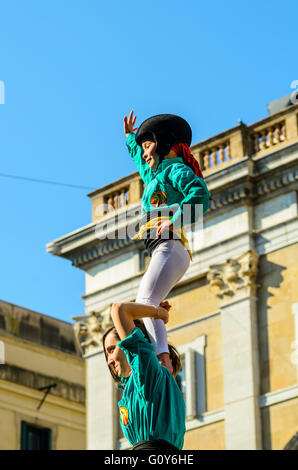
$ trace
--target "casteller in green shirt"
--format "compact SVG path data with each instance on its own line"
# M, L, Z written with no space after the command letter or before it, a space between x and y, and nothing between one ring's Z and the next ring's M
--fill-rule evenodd
M117 344L124 351L131 369L131 375L127 378L121 380L124 385L123 397L118 403L120 414L120 422L124 435L132 446L142 441L155 440L164 440L181 450L184 442L185 428L185 403L181 392L171 372L160 364L154 352L154 347L145 337L140 328L135 328L129 336Z
M149 212L153 213L161 208L175 211L175 213L171 220L173 224L180 226L191 223L195 223L201 212L195 210L195 205L202 205L203 213L208 210L211 196L204 179L196 175L192 169L184 163L182 158L178 157L169 159L165 159L161 161L155 171L151 169L142 156L144 152L142 148L136 143L135 134L130 132L126 140L126 144L130 154L134 161L141 177L146 186L142 198L141 213L142 217ZM184 214L183 205L189 205L191 209L190 214ZM163 193L163 198L157 202L155 200L159 193ZM185 215L186 219L190 216L190 220L184 220Z

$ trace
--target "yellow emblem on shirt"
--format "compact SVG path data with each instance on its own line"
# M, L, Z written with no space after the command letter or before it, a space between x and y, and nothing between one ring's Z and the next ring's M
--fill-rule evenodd
M122 424L125 426L128 424L128 412L127 408L123 406L124 407L120 407L119 412L120 410L120 416Z
M151 205L155 207L159 207L164 204L166 204L167 198L166 194L162 191L161 190L159 191L155 191L152 195L150 201Z

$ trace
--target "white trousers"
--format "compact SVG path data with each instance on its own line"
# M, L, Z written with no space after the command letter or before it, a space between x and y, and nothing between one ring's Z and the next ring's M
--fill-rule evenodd
M150 305L159 306L160 302L164 300L171 290L183 276L189 267L190 261L190 256L181 241L177 240L168 240L164 241L153 250L149 266L141 281L137 295L136 302ZM151 341L154 345L156 354L164 352L169 352L167 338L166 327L163 321L159 319L147 318L142 318Z

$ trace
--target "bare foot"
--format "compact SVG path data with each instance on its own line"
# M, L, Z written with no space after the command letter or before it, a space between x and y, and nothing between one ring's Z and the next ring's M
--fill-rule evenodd
M168 369L171 373L172 375L173 371L173 368L169 353L162 353L157 356L160 364Z

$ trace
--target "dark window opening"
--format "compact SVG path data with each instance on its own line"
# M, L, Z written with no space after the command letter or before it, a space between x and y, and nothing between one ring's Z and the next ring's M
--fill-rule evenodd
M21 450L51 450L51 429L37 427L22 421L21 424Z

